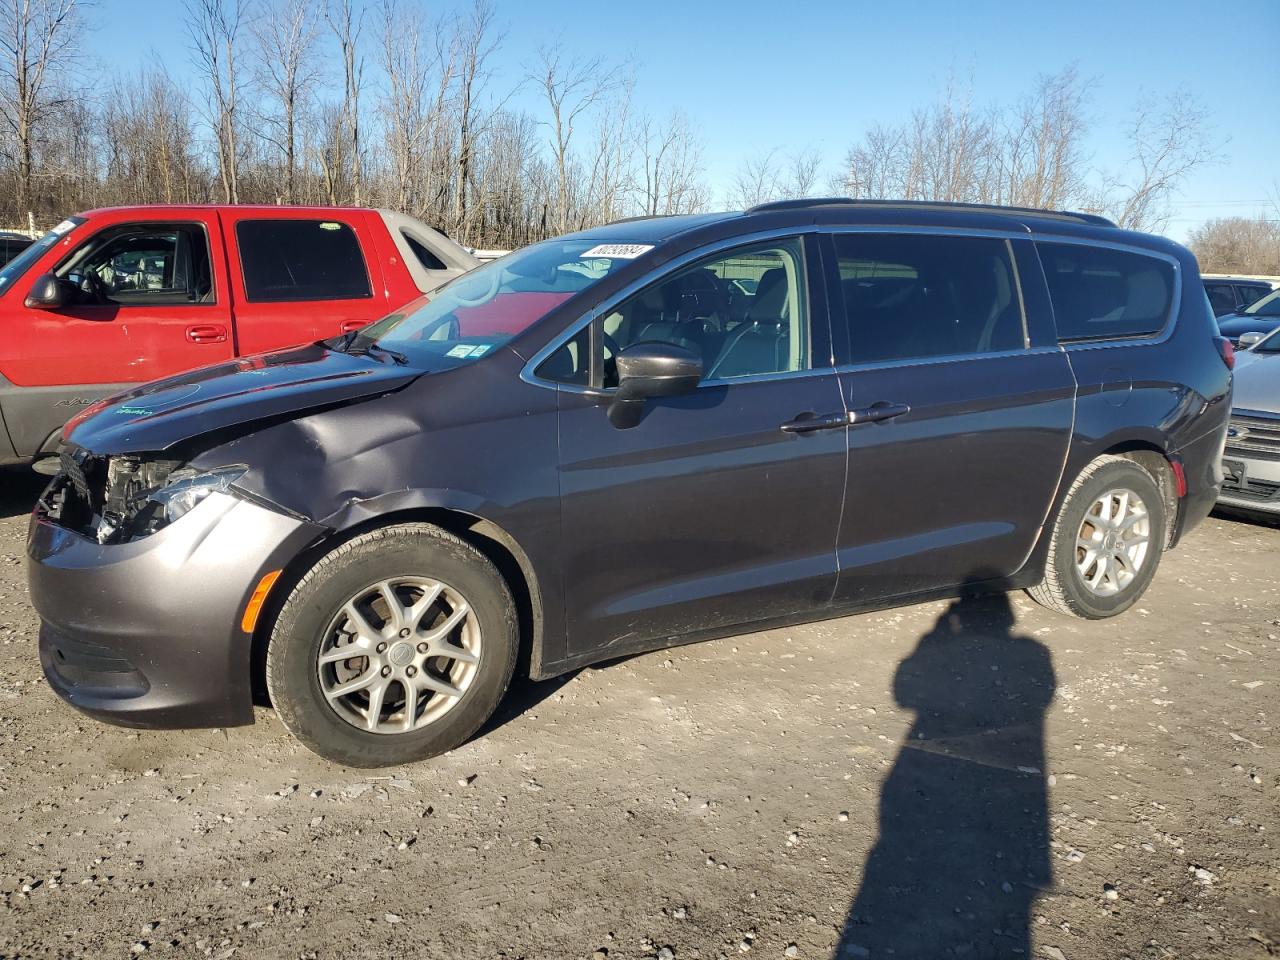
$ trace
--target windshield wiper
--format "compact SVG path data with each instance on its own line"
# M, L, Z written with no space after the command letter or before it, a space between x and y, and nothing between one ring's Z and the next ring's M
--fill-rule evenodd
M359 329L343 334L333 349L353 355L371 355L379 353L391 358L397 365L406 365L410 362L408 356L398 351L383 346L376 342L371 340L365 343L358 343L361 333Z

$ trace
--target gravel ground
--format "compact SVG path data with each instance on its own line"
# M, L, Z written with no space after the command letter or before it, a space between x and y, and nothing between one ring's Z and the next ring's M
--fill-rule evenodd
M0 476L0 957L322 957L611 958L820 957L1254 958L1280 954L1280 672L1280 529L1223 517L1207 521L1166 562L1142 605L1114 622L1086 623L1051 615L1020 595L954 604L935 603L683 647L516 689L486 735L436 761L373 774L330 766L296 745L267 710L254 726L224 731L137 732L96 724L64 707L42 682L36 654L36 621L24 597L23 538L35 487L22 473Z

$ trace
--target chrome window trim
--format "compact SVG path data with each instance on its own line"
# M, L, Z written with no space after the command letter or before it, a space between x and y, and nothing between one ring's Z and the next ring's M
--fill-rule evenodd
M1031 239L1036 243L1063 243L1084 246L1105 248L1164 261L1173 268L1174 283L1169 310L1162 328L1154 333L1135 336L1070 340L1059 339L1059 344L1065 351L1104 349L1122 347L1159 345L1170 339L1176 327L1176 319L1180 313L1183 287L1183 272L1180 262L1172 255L1119 241L1078 237L1039 232L1032 232ZM1047 273L1041 263L1047 287L1048 283ZM1049 295L1051 310L1053 306L1051 291ZM1055 312L1054 319L1056 333L1057 320Z
M539 378L533 371L599 316L605 315L617 305L639 291L688 264L727 250L783 238L802 238L820 232L812 225L800 225L745 234L723 239L686 252L663 263L618 291L567 326L523 366L519 379L534 386L572 393L604 397L611 396L614 388L597 388ZM761 374L743 377L708 379L700 381L696 389L833 373L833 366L828 366ZM812 293L806 282L809 345L812 353Z
M1064 351L1060 345L1032 347L1033 348L976 353L951 354L861 362L840 365L835 368L838 373L851 373L866 370L874 370L903 367L915 367L942 364L949 364L997 359L1010 359L1024 357L1055 354L1060 354Z
M1017 239L1026 240L1031 238L1032 234L1025 228L1020 230L958 226L920 225L862 224L820 224L815 227L817 232L825 234L861 233L934 235L992 238L1013 240Z

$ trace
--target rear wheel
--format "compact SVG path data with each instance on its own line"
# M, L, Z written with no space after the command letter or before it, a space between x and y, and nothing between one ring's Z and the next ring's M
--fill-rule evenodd
M1167 530L1164 501L1155 479L1142 467L1128 459L1111 455L1098 458L1085 468L1069 490L1054 525L1044 581L1028 591L1034 600L1053 610L1090 620L1117 615L1132 606L1148 588L1162 556Z
M423 759L453 749L474 734L495 709L511 679L518 648L516 611L509 591L499 572L478 550L447 532L426 524L406 524L375 530L338 547L320 560L297 584L278 616L267 652L267 685L277 712L285 726L309 748L328 759L351 766L376 767Z

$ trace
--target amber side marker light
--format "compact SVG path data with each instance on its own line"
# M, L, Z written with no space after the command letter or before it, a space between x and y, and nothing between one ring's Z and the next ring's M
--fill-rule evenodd
M270 590L283 571L275 570L264 575L257 585L246 606L241 623L242 630L247 633L253 633L262 607Z

